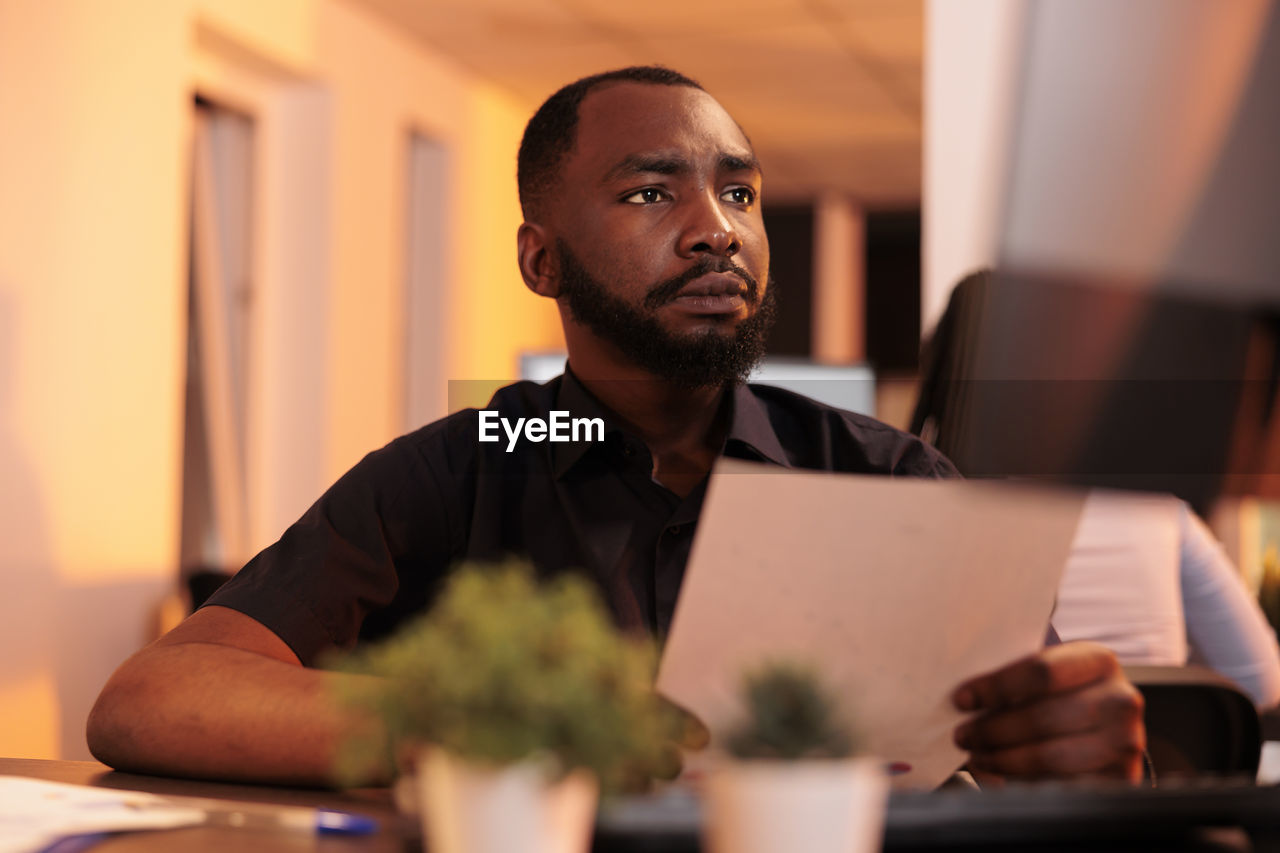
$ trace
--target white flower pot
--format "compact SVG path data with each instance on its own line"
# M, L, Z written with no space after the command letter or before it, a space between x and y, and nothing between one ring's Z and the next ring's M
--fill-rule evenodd
M705 791L704 834L709 853L782 853L789 850L810 853L866 853L880 850L889 785L881 760L861 758L849 760L773 761L723 761L707 776Z
M418 784L426 848L433 853L587 853L590 848L599 789L593 774L579 769L556 783L547 783L544 766L532 761L506 767L488 767L467 762L437 748L422 751L418 761Z

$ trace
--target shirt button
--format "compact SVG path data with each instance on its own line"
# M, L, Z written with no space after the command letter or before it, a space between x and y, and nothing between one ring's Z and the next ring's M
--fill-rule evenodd
M634 456L636 451L632 445L628 444L624 444L622 452L624 456L629 458Z
M683 525L676 524L668 528L668 532L673 536L679 536L683 531Z

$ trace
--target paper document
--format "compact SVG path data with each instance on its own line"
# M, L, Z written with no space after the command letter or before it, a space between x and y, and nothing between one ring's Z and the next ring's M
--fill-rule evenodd
M78 843L106 833L151 829L166 829L200 825L258 831L284 831L328 834L367 835L379 831L379 820L369 816L330 809L183 796L160 796L142 792L57 783L17 776L0 776L0 853L25 853L68 849L62 842L76 838L73 849L84 849Z
M68 836L149 829L164 829L202 824L206 818L203 810L175 805L164 798L146 793L66 784L15 776L0 776L0 853L31 853L43 850Z
M1062 569L1077 525L1084 494L1021 484L875 477L788 470L734 460L721 460L713 473L658 676L658 689L709 725L713 747L740 712L738 696L743 671L775 659L810 662L836 690L867 751L899 766L894 787L934 788L965 761L951 734L964 715L952 708L950 693L963 681L1042 648Z

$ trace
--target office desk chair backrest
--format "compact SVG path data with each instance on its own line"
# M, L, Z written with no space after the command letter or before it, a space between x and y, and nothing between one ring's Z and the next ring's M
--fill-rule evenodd
M1276 390L1280 388L1280 320L1260 308L1223 303L1119 278L981 271L960 282L922 355L920 396L910 430L935 444L966 477L1026 477L1079 486L1173 493L1204 516L1223 491L1268 496L1280 489L1280 421Z
M1227 679L1204 667L1125 666L1124 671L1144 696L1148 751L1158 780L1168 775L1212 775L1256 777L1261 749L1261 731L1258 713L1248 696Z

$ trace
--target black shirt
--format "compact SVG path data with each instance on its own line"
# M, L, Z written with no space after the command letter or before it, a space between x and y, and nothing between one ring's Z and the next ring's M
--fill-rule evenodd
M367 456L333 485L277 542L257 556L208 602L242 611L277 633L308 664L323 650L386 634L407 616L428 608L451 565L466 560L494 561L509 555L528 556L542 574L577 570L596 581L620 626L665 635L669 627L706 489L706 480L683 499L652 479L652 460L643 442L619 428L607 410L569 373L542 385L524 381L500 389L487 406L513 425L517 418L548 418L553 410L604 421L603 441L535 442L520 438L508 453L509 439L499 426L497 442L479 442L479 410L464 410L399 438ZM918 477L956 477L952 463L924 442L879 422L770 386L735 386L727 403L733 409L723 455L794 468Z

